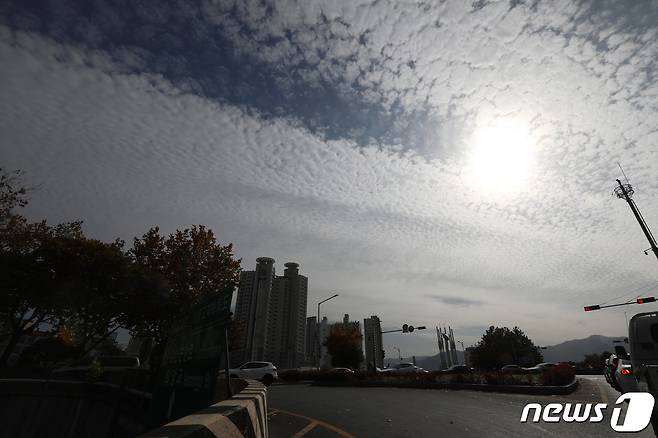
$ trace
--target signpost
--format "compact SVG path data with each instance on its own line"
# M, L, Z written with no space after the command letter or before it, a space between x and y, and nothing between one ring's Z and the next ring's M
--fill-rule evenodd
M230 306L233 290L231 289L215 294L210 294L204 297L186 313L184 317L175 323L170 332L163 358L159 382L153 393L152 420L160 424L183 416L208 406L214 402L217 381L221 364L228 368L229 361L228 352L228 329L230 325ZM225 376L227 381L227 393L230 397L229 376L228 371Z

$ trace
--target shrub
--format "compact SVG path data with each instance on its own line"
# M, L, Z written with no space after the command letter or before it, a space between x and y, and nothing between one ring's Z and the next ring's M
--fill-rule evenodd
M446 381L450 383L470 383L468 384L476 383L480 384L480 375L473 373L446 373L444 377L443 381Z
M283 381L298 381L300 380L302 376L302 372L298 370L294 369L290 370L287 370L283 371L278 374L279 378Z
M573 382L575 377L575 371L570 367L562 366L558 366L544 371L540 376L540 381L542 385L553 386L560 386L569 384Z
M502 384L505 376L502 374L498 372L489 372L482 375L483 379L486 384L495 385Z

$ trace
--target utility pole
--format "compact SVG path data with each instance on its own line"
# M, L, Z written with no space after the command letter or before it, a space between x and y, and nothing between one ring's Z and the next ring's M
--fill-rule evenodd
M402 358L400 350L397 346L392 348L394 348L394 349L398 351L399 362L401 363L402 362Z
M616 179L618 186L613 190L616 196L621 199L625 199L629 205L645 236L650 244L650 248L644 251L646 256L649 250L651 250L658 260L658 248L655 239L639 210L632 197L634 190L630 183L622 184L620 180Z
M456 341L461 345L462 349L462 354L463 364L466 365L465 357L465 353L464 343L460 340Z
M316 330L317 344L317 363L316 361L317 368L319 371L322 357L321 336L320 331L321 327L320 320L320 308L321 304L334 298L338 297L338 294L334 294L334 295L323 300L317 303L317 309L317 321L316 321L318 329Z

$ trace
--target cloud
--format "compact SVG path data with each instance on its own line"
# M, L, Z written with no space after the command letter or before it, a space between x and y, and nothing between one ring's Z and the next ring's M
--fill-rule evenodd
M429 294L425 296L428 298L450 306L459 307L479 306L485 304L485 302L478 300L471 299L463 297L450 296L436 295L429 295Z
M233 241L246 269L262 254L300 262L311 283L310 301L336 289L341 297L322 309L337 318L347 311L357 319L377 313L388 326L414 320L431 327L435 321L473 326L492 323L521 327L543 344L608 330L612 319L591 315L577 328L583 306L653 282L654 262L641 253L647 244L625 204L609 195L621 161L636 188L636 200L653 229L658 225L658 184L654 177L658 160L656 121L656 6L650 2L620 9L616 2L574 3L480 2L478 9L463 1L397 5L390 2L279 2L269 6L256 2L204 3L200 9L178 2L110 8L100 0L82 12L73 1L50 16L19 1L0 8L0 94L0 158L6 167L26 169L30 182L44 188L34 194L29 214L57 221L84 218L87 232L103 239L130 238L157 224L167 231L199 222L211 226L222 240ZM536 164L526 184L511 196L492 197L472 186L467 173L469 154L479 127L506 116L522 120L533 134Z

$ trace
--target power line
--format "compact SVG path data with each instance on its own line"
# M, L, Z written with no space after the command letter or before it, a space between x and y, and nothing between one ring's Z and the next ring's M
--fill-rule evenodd
M610 299L601 303L602 305L621 298L626 297L633 294L633 293L642 289L646 290L647 292L656 289L658 286L658 281L653 282L647 285L638 287L634 289L632 289L621 295Z
M627 184L631 184L630 183L624 171L623 170L623 169L619 162L617 163L625 179Z

